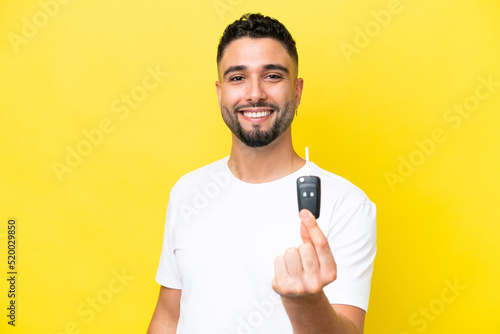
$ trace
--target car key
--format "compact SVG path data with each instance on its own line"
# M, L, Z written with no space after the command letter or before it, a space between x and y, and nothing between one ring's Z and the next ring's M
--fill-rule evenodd
M308 147L306 147L306 160L307 176L302 176L297 179L297 192L299 213L303 209L308 209L316 218L319 218L320 212L320 178L316 176L310 176L309 156Z

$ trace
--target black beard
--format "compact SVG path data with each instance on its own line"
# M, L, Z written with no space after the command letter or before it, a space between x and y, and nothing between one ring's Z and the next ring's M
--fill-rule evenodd
M246 145L250 147L263 147L268 145L284 133L288 129L292 122L294 117L294 110L292 101L290 101L285 104L283 111L277 105L264 102L259 102L255 104L249 104L235 107L232 114L224 105L222 115L226 124L235 136ZM252 130L248 131L244 131L238 119L238 111L244 108L258 108L263 107L272 108L276 114L275 120L268 131L262 131L260 124L254 124Z

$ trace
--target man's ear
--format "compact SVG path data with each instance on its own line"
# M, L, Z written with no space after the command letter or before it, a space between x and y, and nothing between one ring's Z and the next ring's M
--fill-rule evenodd
M301 101L301 97L303 89L303 79L301 78L297 78L295 81L295 107L297 108L299 105Z
M219 102L219 108L221 108L221 100L222 84L219 82L221 81L216 81L215 84Z

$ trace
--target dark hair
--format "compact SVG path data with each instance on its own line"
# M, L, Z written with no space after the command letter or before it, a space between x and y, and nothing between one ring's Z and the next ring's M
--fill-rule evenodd
M240 19L227 26L219 42L217 54L217 64L219 64L223 56L225 48L233 41L242 37L259 38L272 38L278 41L283 45L294 62L298 66L298 56L294 40L289 32L284 25L277 20L268 16L265 16L259 13L249 13L242 15Z

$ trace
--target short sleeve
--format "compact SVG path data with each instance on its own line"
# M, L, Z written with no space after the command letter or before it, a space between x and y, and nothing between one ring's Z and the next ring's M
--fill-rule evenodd
M376 207L368 198L355 205L350 205L346 208L336 208L332 218L332 222L327 237L337 265L337 279L325 287L324 291L331 304L343 304L355 306L367 311L371 285L371 280L376 250Z
M161 285L169 288L178 289L182 289L182 283L179 272L175 255L173 251L173 230L175 218L174 208L175 206L175 186L171 192L167 208L166 220L165 225L163 242L159 265L155 279Z

